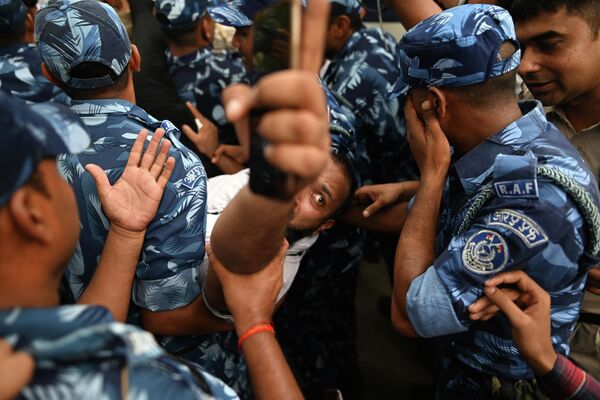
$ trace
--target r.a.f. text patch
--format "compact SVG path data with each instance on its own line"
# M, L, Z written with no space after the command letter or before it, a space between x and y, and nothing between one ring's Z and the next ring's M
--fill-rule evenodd
M494 188L497 196L504 198L538 198L539 196L537 182L535 179L522 179L520 180L516 180L497 182L494 183Z

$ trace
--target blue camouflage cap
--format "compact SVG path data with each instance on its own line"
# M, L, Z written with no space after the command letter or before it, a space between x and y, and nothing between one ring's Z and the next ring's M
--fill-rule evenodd
M22 0L0 0L0 33L5 34L16 33L24 27L27 12L27 8Z
M114 83L127 67L131 56L131 44L125 28L112 7L97 0L52 0L36 14L35 33L38 50L45 65L55 78L72 88L81 89L97 89L109 86ZM115 74L95 77L73 77L70 72L79 65L86 62L90 62L102 64Z
M360 13L361 3L357 0L331 0L329 1L333 4L337 4L342 6L344 11L340 14L338 11L338 15L348 15L350 16L355 15L359 15Z
M329 122L329 129L331 141L331 153L345 160L353 176L353 188L361 185L361 179L356 166L356 132L349 120L343 112L341 107L334 94L321 80L320 82L325 92L327 103Z
M272 4L273 0L234 0L210 9L208 11L213 20L218 23L223 25L238 28L254 25L252 20L258 12Z
M53 157L62 153L78 153L86 149L90 143L89 137L75 114L65 107L52 103L42 103L30 106L22 103L16 99L0 92L0 107L3 111L0 115L0 126L2 142L0 149L0 156L2 172L0 176L0 208L4 205L15 191L26 183L42 159L46 157Z
M183 31L193 28L195 24L207 11L213 5L211 0L156 0L156 16L158 20L163 26L167 30L172 32Z
M470 4L452 8L426 19L407 32L399 44L399 63L402 73L388 97L393 98L407 95L411 87L460 87L485 82L487 79L503 75L517 68L520 64L521 50L516 37L514 25L510 14L503 8L485 4ZM510 57L503 59L500 54L501 46L506 42L512 42L517 49Z

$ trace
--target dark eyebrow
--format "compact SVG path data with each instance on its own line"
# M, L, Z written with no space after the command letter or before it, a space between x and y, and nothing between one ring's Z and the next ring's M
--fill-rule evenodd
M325 184L321 183L320 186L321 190L326 193L329 197L331 201L333 201L333 197L331 192L330 190Z
M564 35L560 33L555 31L548 31L533 37L528 40L528 42L539 41L543 41L545 40L559 38L563 36Z

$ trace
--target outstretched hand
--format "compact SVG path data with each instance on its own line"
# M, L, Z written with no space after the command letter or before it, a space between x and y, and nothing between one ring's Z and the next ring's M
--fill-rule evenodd
M196 121L196 130L194 130L189 126L185 124L182 127L182 131L190 141L194 144L198 151L209 158L213 158L216 151L219 145L218 128L208 119L191 103L187 101L186 105L189 110L193 114Z
M364 218L368 218L374 215L382 209L402 201L408 201L415 193L419 186L419 181L407 181L403 182L363 186L356 191L354 195L356 201L360 203L371 203L363 210L362 214Z
M103 169L96 165L90 163L85 167L95 181L99 197L106 215L111 222L111 227L117 227L125 231L135 233L141 233L145 231L148 224L154 219L164 191L173 171L175 164L175 159L167 156L172 142L167 140L161 141L165 133L163 129L157 129L145 151L143 147L149 132L143 129L139 134L131 150L127 165L118 181L112 187Z

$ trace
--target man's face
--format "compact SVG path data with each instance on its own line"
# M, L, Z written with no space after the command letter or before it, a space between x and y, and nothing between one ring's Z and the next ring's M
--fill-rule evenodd
M244 27L236 28L236 30L232 40L232 46L238 49L244 61L245 66L247 70L250 74L253 70L253 27L249 26L250 27Z
M328 166L314 182L300 192L296 199L293 218L287 227L297 231L302 231L307 234L314 233L328 228L334 223L329 219L339 207L343 204L350 194L350 182L343 168L339 163L332 160Z
M62 275L62 269L73 253L79 236L79 218L77 205L74 193L71 187L58 172L56 161L53 159L46 159L39 164L38 169L45 188L48 193L47 206L49 218L49 224L51 224L52 231L58 233L55 235L56 240L52 245L52 258L56 257L61 269L60 272Z
M534 96L546 106L566 104L600 87L600 41L597 32L593 33L590 27L582 17L570 14L564 8L555 13L543 13L536 17L517 24L517 37L523 48L522 60L519 69L519 73Z

